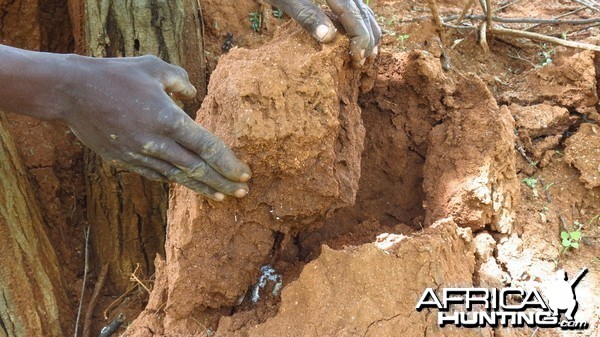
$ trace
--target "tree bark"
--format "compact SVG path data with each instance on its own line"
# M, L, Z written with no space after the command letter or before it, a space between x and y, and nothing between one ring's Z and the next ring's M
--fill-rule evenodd
M59 268L59 262L47 236L39 207L36 200L24 166L17 152L12 138L5 126L4 114L0 113L0 336L64 336L60 320L64 320L72 315Z
M86 0L83 6L71 0L70 7L78 52L95 57L117 57L153 54L170 63L182 66L189 72L191 81L198 89L197 99L188 108L194 112L206 91L205 67L202 42L201 21L197 0L144 0L130 1ZM120 171L109 166L91 152L86 155L88 217L91 230L91 238L96 265L110 264L109 282L117 292L129 288L130 276L138 263L146 275L153 274L153 263L156 253L164 253L164 243L168 189L166 185L146 180L134 174Z

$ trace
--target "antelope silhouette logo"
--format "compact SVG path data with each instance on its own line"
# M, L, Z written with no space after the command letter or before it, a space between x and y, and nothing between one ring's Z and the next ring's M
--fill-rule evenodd
M578 303L576 299L575 288L579 282L589 270L587 268L583 268L575 277L569 280L566 272L562 270L557 271L556 278L549 286L546 290L545 294L548 301L548 306L552 311L555 316L560 315L560 312L565 312L565 316L569 321L573 321L578 307Z

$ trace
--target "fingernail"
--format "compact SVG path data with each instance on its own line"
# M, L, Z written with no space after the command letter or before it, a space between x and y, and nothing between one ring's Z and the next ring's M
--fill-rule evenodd
M247 182L251 177L248 173L243 173L240 177L240 181L243 182Z
M364 49L360 51L360 55L361 59L364 59L365 57L365 53L366 53L365 49Z
M372 55L375 56L377 56L378 52L378 46L375 46L372 51Z
M365 64L366 58L362 58L359 63L361 67L362 66Z
M225 199L225 195L224 194L220 192L216 192L213 196L214 196L215 200L219 201L223 201Z
M234 196L238 198L241 198L247 195L247 190L243 189L239 189L234 192Z
M325 25L320 25L316 28L315 33L316 35L319 40L319 41L323 41L327 36L329 32L329 27L328 27Z

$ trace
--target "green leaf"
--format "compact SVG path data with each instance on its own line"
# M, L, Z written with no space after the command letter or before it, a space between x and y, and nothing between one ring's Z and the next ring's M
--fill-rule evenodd
M561 234L560 233L562 239L565 240L569 239L569 233L564 231L562 231Z
M571 247L576 248L576 249L579 248L579 243L577 242L572 242L571 245Z
M537 179L532 177L526 177L528 178L524 178L522 181L531 188L535 188L537 183Z
M580 231L569 232L571 238L574 240L579 241L582 235Z
M563 239L562 242L562 246L566 247L570 247L572 244L572 242L568 239Z

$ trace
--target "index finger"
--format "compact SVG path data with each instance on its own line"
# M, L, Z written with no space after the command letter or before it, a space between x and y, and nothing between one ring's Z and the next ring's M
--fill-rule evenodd
M371 25L370 14L363 9L361 5L356 3L355 0L327 0L327 3L332 10L339 18L347 33L351 40L350 47L350 53L355 65L360 66L364 61L366 57L370 55L375 44L375 39Z
M233 152L223 141L195 122L190 118L185 121L182 126L178 127L173 135L175 140L182 146L195 153L200 157L214 169L228 179L232 181L245 182L249 180L251 176L251 171L247 164L237 158Z
M283 10L288 15L295 20L314 37L320 42L327 43L334 40L336 33L336 29L331 21L319 7L309 0L296 0L292 1L288 0L267 0L270 4Z

